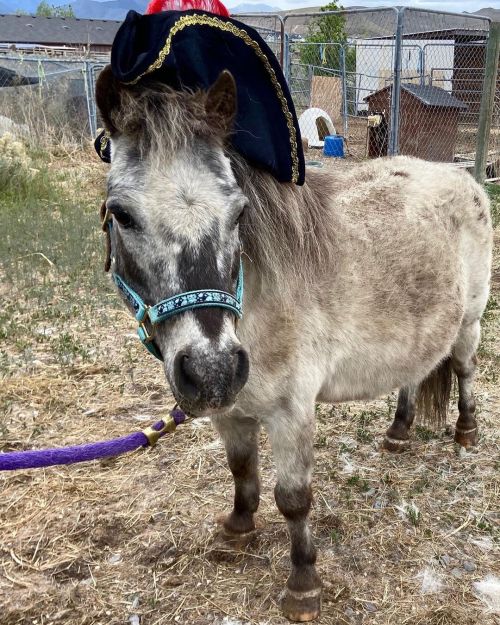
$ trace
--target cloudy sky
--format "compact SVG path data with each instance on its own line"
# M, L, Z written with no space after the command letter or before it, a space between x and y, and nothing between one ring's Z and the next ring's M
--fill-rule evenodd
M474 12L483 7L496 7L500 0L486 0L482 2L471 0L414 0L410 1L400 0L391 1L375 0L345 0L341 3L344 7L355 6L364 6L368 7L383 6L405 5L417 8L423 8L457 12ZM328 0L323 1L313 0L234 0L226 2L229 7L237 5L244 2L246 4L266 4L283 9L290 9L325 4Z

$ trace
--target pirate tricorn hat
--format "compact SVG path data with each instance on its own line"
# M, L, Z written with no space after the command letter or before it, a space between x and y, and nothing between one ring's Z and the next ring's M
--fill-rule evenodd
M231 140L233 147L252 164L269 172L279 181L303 184L305 171L301 138L294 106L281 68L273 52L256 30L227 16L227 11L218 0L173 0L189 6L206 6L210 11L196 9L182 10L168 10L142 15L131 9L116 34L111 53L111 69L115 78L126 85L133 85L152 79L179 89L209 89L225 69L234 76L237 89L237 110ZM95 142L95 147L102 159L109 162L111 156L106 134L100 133ZM171 6L172 0L153 0L149 10Z

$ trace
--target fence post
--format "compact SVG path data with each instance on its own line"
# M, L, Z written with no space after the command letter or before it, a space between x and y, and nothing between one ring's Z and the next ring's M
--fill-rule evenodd
M341 44L340 47L341 74L342 78L342 106L343 128L343 136L347 138L348 130L348 118L347 95L347 78L346 57L345 44Z
M394 72L391 100L391 116L390 131L388 151L388 155L397 155L399 152L399 138L400 104L401 80L402 44L403 22L405 7L397 7L397 23L395 37Z
M497 79L500 49L500 22L491 22L490 27L486 51L485 70L482 95L480 105L478 129L476 144L476 153L474 175L477 182L483 185L486 175L486 171L488 152L489 139L494 106L495 94Z
M86 94L89 129L91 138L95 137L97 133L95 109L94 93L92 80L93 78L93 74L90 61L86 60L84 63L85 89Z
M283 19L281 16L277 15L279 19L280 29L280 56L279 60L281 68L283 69L284 65L285 39L285 24Z
M290 81L291 77L290 64L291 64L290 57L290 42L288 33L284 31L283 36L283 59L282 68L284 73L285 79L290 89L291 87Z

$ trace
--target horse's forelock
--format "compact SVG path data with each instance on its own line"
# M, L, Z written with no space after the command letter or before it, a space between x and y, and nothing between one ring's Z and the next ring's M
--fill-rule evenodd
M224 133L219 126L212 124L205 108L207 96L205 91L177 91L167 86L155 83L140 89L124 89L121 94L121 106L113 112L113 121L116 127L134 142L141 157L153 156L163 162L178 150L192 141L194 137L200 137L214 141L221 146L225 139Z

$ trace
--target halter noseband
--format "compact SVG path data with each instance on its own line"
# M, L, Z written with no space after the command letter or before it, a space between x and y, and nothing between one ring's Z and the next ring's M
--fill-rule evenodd
M153 306L147 305L139 295L116 273L112 274L113 280L123 296L133 309L135 318L140 323L137 331L139 338L148 351L158 359L164 360L154 342L153 333L149 331L146 325L148 321L152 328L156 325L180 313L199 308L217 307L229 310L238 318L242 318L242 306L244 286L243 275L243 266L240 260L239 270L236 287L236 292L234 296L227 292L214 289L208 289L184 292L161 301ZM106 242L107 256L104 270L109 271L111 263L111 233L112 223L110 214L103 203L101 210L102 227L108 237Z

